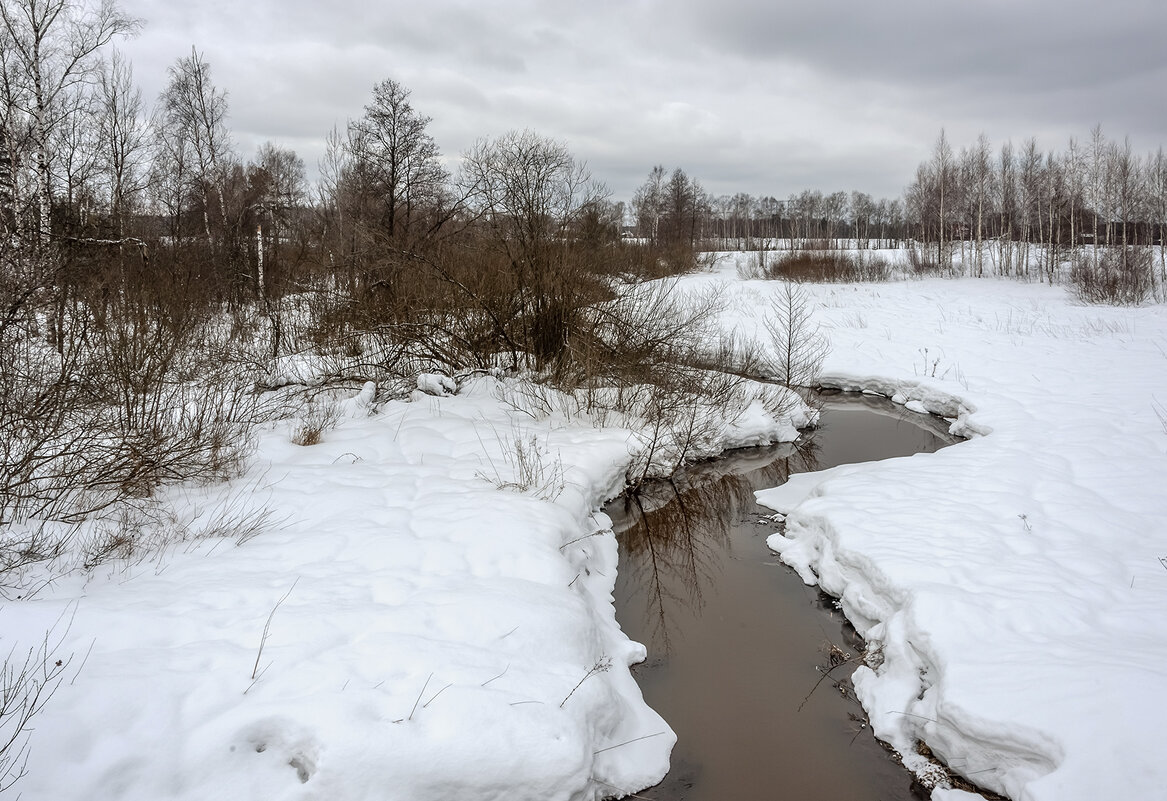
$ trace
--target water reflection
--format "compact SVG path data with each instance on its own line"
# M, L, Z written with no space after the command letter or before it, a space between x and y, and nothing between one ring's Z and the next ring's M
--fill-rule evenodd
M812 436L794 443L738 451L709 464L695 467L669 481L653 482L612 502L606 509L620 538L620 581L645 611L645 626L651 640L650 650L666 656L671 649L670 618L683 609L685 615L701 614L705 588L715 586L723 568L724 555L731 552L730 535L734 525L747 517L762 518L754 498L754 491L783 484L792 473L817 470L820 442Z
M855 727L858 706L824 682L804 705L819 676L816 665L832 645L854 654L863 645L827 595L804 585L792 571L778 563L764 542L776 526L754 502L754 490L783 484L791 474L840 464L935 450L949 442L943 421L928 421L880 399L844 397L826 399L820 429L796 444L741 451L613 502L607 509L619 536L621 552L615 595L618 618L630 637L647 645L650 658L635 671L646 699L679 733L671 773L661 785L639 795L658 800L784 798L869 801L916 798L910 779L868 733Z

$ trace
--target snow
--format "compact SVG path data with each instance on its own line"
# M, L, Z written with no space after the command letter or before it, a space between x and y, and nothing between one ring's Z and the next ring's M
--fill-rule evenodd
M417 389L423 393L434 396L448 396L453 394L456 390L456 382L448 376L430 373L424 373L417 376Z
M319 445L292 444L293 420L266 429L248 474L220 488L174 488L158 502L167 513L139 525L195 531L224 526L228 536L196 538L65 575L0 607L4 645L19 654L48 638L55 658L67 662L66 679L34 722L27 770L15 789L26 800L57 799L594 799L647 787L664 773L674 737L667 723L645 705L627 667L645 654L621 633L610 602L618 549L600 504L620 490L642 437L628 418L593 420L566 400L530 405L512 380L480 375L455 388L437 375L420 377L409 400L378 401L374 385L347 393ZM967 441L933 454L847 466L799 477L760 498L787 516L770 545L806 579L841 597L842 608L883 659L855 676L875 732L927 773L917 740L980 785L1026 801L1161 797L1167 774L1158 732L1167 710L1167 494L1162 490L1167 438L1159 413L1167 400L1167 308L1110 309L1077 305L1063 289L991 279L927 280L883 284L809 286L815 316L831 339L824 384L886 395L912 409L944 416ZM738 280L731 255L713 272L685 278L686 287L725 284L724 328L760 336L774 283ZM710 450L790 438L809 413L776 421L757 398L719 426ZM255 508L272 510L269 525L252 537L232 536ZM936 801L975 797L940 786Z
M768 541L803 578L840 597L843 610L884 661L856 673L856 686L877 735L904 753L910 766L925 768L914 746L921 739L950 766L986 788L1026 801L1161 797L1167 773L1159 731L1167 709L1167 571L1159 558L1167 555L1167 424L1160 418L1167 391L1167 310L1160 306L1120 309L1079 306L1060 288L984 279L934 280L882 284L810 287L817 319L829 332L833 349L824 366L823 385L887 395L908 408L943 415L969 440L940 452L795 476L786 486L759 493L760 502L786 515L784 531ZM735 302L726 322L750 334L770 287L760 282L733 282Z
M225 487L172 489L157 505L168 513L139 525L240 527L256 506L273 510L270 526L236 546L234 532L114 560L91 571L73 570L32 594L0 606L0 632L16 653L49 637L54 659L66 661L66 679L34 722L26 775L16 786L24 799L433 799L594 799L642 789L663 777L675 735L644 703L628 668L646 653L620 631L611 602L618 547L601 503L621 491L640 440L630 428L602 427L560 396L553 412L532 412L518 382L477 375L457 388L448 376L421 376L409 400L377 403L375 384L332 400L317 391L313 408L329 407L331 426L315 446L294 445L295 419L266 430L249 473ZM797 436L789 421L769 417L759 403L719 425L721 447ZM795 422L804 422L809 409L795 407Z

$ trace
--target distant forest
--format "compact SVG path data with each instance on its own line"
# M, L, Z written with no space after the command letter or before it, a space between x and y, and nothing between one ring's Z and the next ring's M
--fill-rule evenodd
M543 235L597 244L635 238L643 252L621 254L613 268L633 272L684 269L696 249L768 249L777 239L809 246L877 248L913 243L932 247L931 259L946 272L1051 277L1081 245L1131 248L1164 247L1162 230L1167 221L1167 159L1162 150L1142 156L1096 129L1061 152L1042 152L1033 139L995 149L984 136L956 152L942 131L930 159L918 167L902 198L876 199L864 193L808 190L782 199L741 194L713 197L682 169L653 167L629 203L616 202L561 143L525 130L480 143L463 155L455 175L447 173L427 126L431 121L413 108L409 89L390 79L375 85L369 104L342 129L331 131L318 185L309 187L302 158L285 147L268 142L246 161L236 151L228 125L227 93L213 81L211 66L196 49L171 65L162 95L148 103L112 42L140 27L110 2L95 7L72 0L4 2L0 22L0 253L13 274L25 275L50 268L64 280L67 261L80 263L88 281L125 258L152 258L155 269L170 269L179 261L216 285L222 297L264 299L299 285L321 271L346 276L351 285L390 293L399 285L394 268L441 244L470 248L490 231L522 243Z

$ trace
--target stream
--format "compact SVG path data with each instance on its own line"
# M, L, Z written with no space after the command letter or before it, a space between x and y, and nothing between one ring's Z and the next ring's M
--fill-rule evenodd
M678 735L670 772L662 783L636 796L661 801L742 801L788 799L803 801L895 801L929 796L873 737L848 682L852 664L840 666L818 685L833 648L853 657L864 645L828 595L806 584L764 544L776 526L754 500L753 491L782 484L793 473L936 450L955 441L942 419L912 413L882 398L840 393L821 396L823 411L819 429L804 433L797 443L738 451L611 502L607 507L620 543L619 570L614 594L617 616L627 636L646 645L649 659L633 669L646 701L666 719Z

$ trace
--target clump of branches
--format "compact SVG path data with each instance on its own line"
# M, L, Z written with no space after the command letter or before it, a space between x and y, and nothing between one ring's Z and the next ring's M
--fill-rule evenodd
M912 273L918 277L937 276L941 274L941 266L933 250L927 249L916 244L912 244L907 249L908 264Z
M1155 288L1153 251L1149 247L1127 246L1115 246L1090 253L1076 254L1072 260L1069 279L1077 299L1087 303L1115 305L1137 305L1152 295Z
M56 267L14 275L0 288L5 315L0 326L0 456L0 565L5 576L15 575L24 566L57 557L67 548L79 522L95 517L115 516L125 504L141 505L163 484L219 481L237 473L250 450L252 429L263 417L260 400L234 356L239 349L223 307L196 274L171 270L172 264L143 261L138 251L91 251L60 248L49 263Z
M78 528L71 566L88 571L115 560L142 560L178 545L216 539L228 539L240 546L277 523L271 508L255 499L260 486L253 483L213 501L201 496L185 504L178 498L154 499L141 503L119 505L112 513Z
M291 440L294 444L307 447L318 444L322 441L324 432L335 427L340 419L340 408L338 404L327 399L315 398L309 398L304 407L300 418L293 428L291 435Z
M553 500L559 496L566 486L562 461L558 454L552 454L546 443L535 433L527 432L516 426L508 434L495 433L503 467L492 458L488 444L482 440L483 447L490 470L478 472L479 477L492 483L497 488L532 494L544 500Z
M825 250L797 249L772 253L767 260L763 252L758 264L751 266L748 277L776 280L801 281L819 283L846 283L888 281L891 275L890 263L881 256L868 254L862 251L852 252L833 249Z
M164 482L221 480L237 470L250 445L249 432L260 415L257 399L224 358L223 333L212 320L181 319L185 313L124 302L104 308L100 320L83 304L56 323L57 348L31 336L6 336L0 345L7 367L0 381L0 447L5 459L0 478L0 523L28 518L74 521L128 498L144 498Z
M654 477L669 476L685 465L717 455L726 429L757 399L776 417L789 412L790 397L783 392L769 392L745 376L752 360L758 360L756 348L732 338L714 336L724 299L717 289L685 292L674 279L626 287L613 299L589 309L588 324L572 341L574 373L569 377L586 411L603 419L618 414L639 433L626 479L633 488Z

